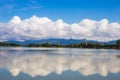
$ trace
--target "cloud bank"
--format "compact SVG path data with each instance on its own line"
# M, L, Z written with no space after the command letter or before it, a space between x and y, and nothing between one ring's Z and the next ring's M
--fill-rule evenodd
M82 20L78 23L69 24L64 22L63 20L59 19L55 21L53 21L45 17L40 18L34 15L34 16L30 17L32 18L21 20L19 16L15 16L7 23L0 23L0 41L13 40L23 41L26 40L36 40L48 38L63 38L67 39L71 38L76 39L86 39L90 40L107 41L120 39L120 24L115 22L108 23L110 22L106 19L103 19L99 21L92 20L88 19L84 19Z
M106 55L98 54L100 55L94 54L91 55L87 54L83 54L86 56L81 55L81 54L77 56L73 54L72 56L68 54L69 55L52 55L40 54L40 52L32 51L31 54L27 51L25 52L24 50L23 52L21 51L3 51L1 52L0 61L0 68L5 68L9 70L13 76L15 76L19 75L20 72L24 72L24 73L28 74L33 77L40 75L41 76L46 76L53 72L60 75L63 72L69 70L73 71L77 71L81 74L85 76L91 75L98 74L102 76L106 76L110 73L116 73L120 72L120 59L115 56L117 55L107 53ZM16 54L11 54L14 53Z

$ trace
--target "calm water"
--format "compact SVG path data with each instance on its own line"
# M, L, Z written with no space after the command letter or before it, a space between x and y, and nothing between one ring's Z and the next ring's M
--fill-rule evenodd
M93 49L78 49L64 48L66 49L60 48L17 48L5 47L7 48L0 47L0 80L120 80L120 57L116 56L119 55L120 55L120 50L115 50Z

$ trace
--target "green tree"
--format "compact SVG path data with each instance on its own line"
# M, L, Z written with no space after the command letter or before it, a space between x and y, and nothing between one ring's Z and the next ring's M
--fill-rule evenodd
M116 43L119 49L120 49L120 39L116 41Z

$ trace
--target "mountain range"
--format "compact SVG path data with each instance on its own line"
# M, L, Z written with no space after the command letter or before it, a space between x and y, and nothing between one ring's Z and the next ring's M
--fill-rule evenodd
M40 44L44 43L57 44L57 43L65 45L72 44L78 44L84 42L89 42L95 44L99 42L100 44L104 44L105 42L101 42L93 40L79 39L62 39L58 38L54 39L55 38L52 38L48 39L44 39L36 40L32 40L18 41L13 41L15 40L11 41L4 41L6 42L20 44L24 45L33 44ZM114 40L112 41L106 42L108 44L116 44L116 40Z

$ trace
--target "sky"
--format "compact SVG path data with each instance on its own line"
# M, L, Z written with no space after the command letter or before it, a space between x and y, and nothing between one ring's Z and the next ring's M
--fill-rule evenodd
M92 40L106 41L120 39L120 35L119 37L120 31L120 15L119 17L120 11L120 0L0 0L0 41L11 40L26 40L33 39L52 38L67 38L82 39L84 38ZM51 33L51 34L48 33L52 32ZM12 35L15 34L14 36Z
M23 19L31 17L33 15L35 15L39 17L47 17L53 20L61 19L68 23L71 23L78 22L83 19L87 18L96 20L100 20L104 18L106 18L110 20L108 21L116 22L120 22L120 15L119 17L120 11L120 0L0 0L0 21L2 22L6 22L10 20L13 16L19 16Z

